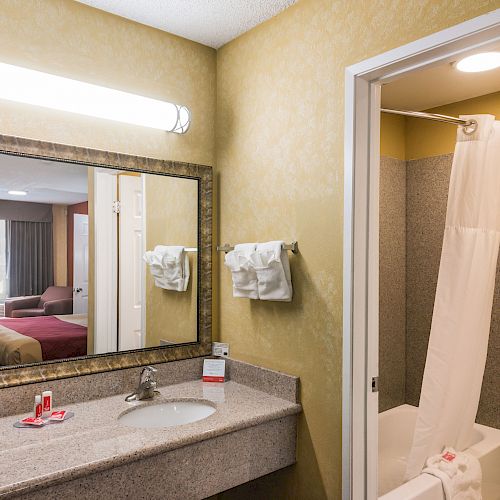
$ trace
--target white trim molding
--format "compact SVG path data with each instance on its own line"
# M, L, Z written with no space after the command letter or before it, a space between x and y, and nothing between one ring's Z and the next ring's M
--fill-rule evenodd
M378 397L371 389L372 378L378 375L378 203L380 100L380 84L418 69L436 64L453 56L500 41L500 9L491 12L346 68L345 81L344 205L344 228L343 371L343 493L342 500L372 500L377 498L377 442L378 430L377 413Z

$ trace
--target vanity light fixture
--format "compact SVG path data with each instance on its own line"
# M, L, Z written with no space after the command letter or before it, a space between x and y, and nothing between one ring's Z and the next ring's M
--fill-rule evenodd
M27 194L27 192L26 191L18 190L9 190L8 193L9 195L18 196L26 196Z
M191 119L190 112L187 107L100 86L0 62L0 99L2 99L100 118L163 130L182 134L188 130Z
M500 67L500 52L484 52L471 55L462 59L455 64L456 67L459 71L472 73L486 71L494 69Z

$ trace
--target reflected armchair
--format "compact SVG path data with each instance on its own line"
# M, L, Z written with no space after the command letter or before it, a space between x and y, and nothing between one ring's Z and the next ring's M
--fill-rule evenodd
M73 308L72 287L51 286L41 295L22 297L18 297L6 299L5 304L5 316L15 318L50 315L59 315L72 314Z

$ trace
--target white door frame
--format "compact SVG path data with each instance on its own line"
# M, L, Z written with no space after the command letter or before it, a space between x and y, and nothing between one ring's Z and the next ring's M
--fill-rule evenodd
M346 68L345 91L344 197L344 235L343 366L343 410L342 439L343 469L342 474L343 500L376 499L378 430L377 421L377 395L371 392L372 377L378 376L378 202L380 102L380 84L425 66L435 64L473 48L485 47L493 41L500 41L500 9L491 12Z

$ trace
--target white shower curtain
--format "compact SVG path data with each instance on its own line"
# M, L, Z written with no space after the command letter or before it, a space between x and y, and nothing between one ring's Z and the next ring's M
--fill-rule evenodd
M479 128L470 136L459 127L450 181L445 231L428 349L415 431L407 465L406 480L420 474L427 457L441 452L445 445L462 451L471 444L472 427L476 417L486 359L494 291L496 267L500 243L500 123L491 115L467 115L461 119L476 119Z

